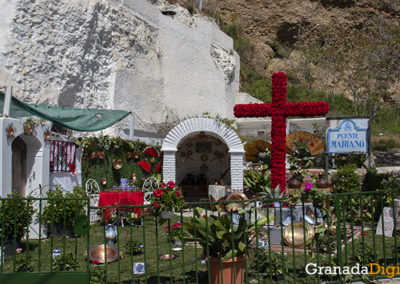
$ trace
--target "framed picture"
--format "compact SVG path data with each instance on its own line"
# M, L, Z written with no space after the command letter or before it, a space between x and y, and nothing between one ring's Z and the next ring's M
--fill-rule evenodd
M144 274L145 272L145 263L143 262L135 262L134 265L133 270L133 274Z

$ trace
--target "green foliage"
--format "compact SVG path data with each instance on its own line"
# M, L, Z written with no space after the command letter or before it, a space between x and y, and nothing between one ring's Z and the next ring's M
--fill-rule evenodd
M233 23L229 25L224 25L222 26L222 30L233 39L234 47L235 51L240 55L241 59L242 60L247 61L248 57L251 56L252 53L254 49L254 45L251 42L250 38L246 36L243 32L243 30L240 24L236 23Z
M175 188L175 182L170 181L166 184L162 183L160 189L154 190L151 198L151 202L153 205L152 209L153 209L155 215L159 216L162 211L172 211L179 212L183 209L184 201L183 196L180 191Z
M119 186L121 177L130 179L132 173L135 173L137 178L135 186L141 188L145 179L151 176L155 176L159 174L156 170L156 166L162 159L160 156L153 159L148 155L143 153L144 149L149 146L145 143L137 141L125 140L118 137L111 137L107 135L96 137L88 137L79 139L77 144L82 146L83 150L82 157L82 184L85 184L88 179L95 179L99 185L101 190L111 189L114 186ZM137 163L142 160L149 162L151 169L149 173L143 170ZM122 161L122 168L119 170L115 170L112 165L114 158L120 158ZM127 159L126 154L129 152L139 152L139 159ZM92 158L91 155L99 151L104 152L105 156L104 159ZM101 184L101 178L105 177L107 182L106 186ZM159 150L159 146L151 146L158 150Z
M106 272L105 267L99 266L95 266L91 268L89 272L89 278L90 284L101 284L106 283Z
M32 272L33 270L33 263L32 258L29 254L28 258L27 255L22 253L22 249L21 248L17 248L16 251L16 258L15 263L16 271L19 272Z
M193 237L184 237L188 240L192 241L196 239L201 244L203 248L208 248L208 254L213 257L220 257L224 260L228 260L235 257L244 255L246 249L250 243L256 236L253 232L267 224L269 220L265 216L257 221L257 225L250 221L246 222L243 218L239 218L239 226L233 225L230 215L221 215L220 217L203 215L203 208L194 208L194 217L188 222L183 222L184 229Z
M17 238L25 235L28 226L32 221L33 215L36 211L33 207L33 202L28 199L26 200L21 199L22 197L15 191L13 191L12 194L8 194L6 199L0 203L0 235L2 235L6 238L11 238L14 234L14 229L16 229Z
M377 141L372 141L372 147L375 152L375 150L380 151L389 151L397 147L399 147L398 143L392 138L387 138L389 139L380 139ZM392 121L394 120L390 120L388 121Z
M363 244L362 240L358 240L354 241L353 246L355 246L355 253L353 257L353 261L360 264L361 265L369 265L370 263L374 263L376 262L375 255L373 249L373 248L370 242L364 242Z
M63 253L60 255L56 256L54 260L53 259L52 267L53 271L70 271L77 270L78 268L77 260L71 252L65 254Z
M386 174L380 174L378 173L376 168L372 167L370 168L368 168L363 183L363 190L366 191L374 191L381 190L383 186L382 183L382 182L386 176Z
M129 240L125 245L125 249L128 254L133 255L139 255L143 253L143 243L142 245L141 241L137 241L129 239Z
M191 2L187 2L185 5L186 8L191 15L195 14L196 12L196 11L193 4Z
M350 192L357 192L361 191L361 185L362 187L361 178L355 173L356 169L354 165L350 164L348 164L338 169L336 173L334 173L333 178L333 185L335 193Z
M263 169L262 170L256 169L249 169L245 171L244 176L244 184L249 187L252 194L256 195L261 192L267 192L269 189L271 185L271 175L270 171L266 169L267 167L266 165L262 165Z
M391 172L391 173L384 176L382 180L382 188L384 191L391 190L399 190L400 188L400 172Z
M353 164L355 166L360 168L363 167L364 162L367 160L368 156L367 154L336 154L334 157L336 167L342 167L349 164ZM332 159L330 159L330 162L332 162Z
M42 214L42 220L49 224L53 223L56 224L63 224L64 220L64 215L65 213L65 218L67 226L73 226L75 221L75 217L78 215L84 214L84 212L86 201L84 200L72 200L78 198L83 198L85 194L82 188L77 186L74 188L72 193L68 192L64 194L63 190L60 186L56 186L55 190L48 191L46 194L48 198L55 198L55 200L48 200L47 204L43 207ZM74 198L69 200L63 198Z
M256 248L257 252L256 250L255 254L259 253L258 254L260 272L266 275L267 277L271 275L273 276L277 276L288 272L288 271L287 267L284 267L284 261L286 261L286 259L282 257L282 255L275 252L271 252L265 250L261 248ZM257 263L255 263L253 268L257 269Z

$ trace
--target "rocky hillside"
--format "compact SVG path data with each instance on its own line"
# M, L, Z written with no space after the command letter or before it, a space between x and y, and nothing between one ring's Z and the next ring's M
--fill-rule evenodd
M398 24L400 17L400 1L386 0L286 0L279 1L271 0L232 0L228 1L216 0L203 1L203 7L209 14L218 15L227 24L237 23L241 26L245 34L249 36L254 46L254 52L252 56L246 59L248 63L255 67L258 73L267 72L267 75L277 70L290 69L290 57L288 61L279 49L283 46L287 48L295 47L300 32L311 33L329 28L335 28L338 32L349 33L366 29L371 23L383 20Z

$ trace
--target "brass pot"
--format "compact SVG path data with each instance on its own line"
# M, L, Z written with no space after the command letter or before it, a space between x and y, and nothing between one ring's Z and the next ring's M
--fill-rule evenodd
M44 134L44 138L47 142L51 137L51 133L50 130L47 130Z
M104 187L107 183L107 181L106 177L102 177L104 178L101 178L101 183Z
M116 170L120 170L122 167L122 159L118 158L115 158L112 163L114 169Z
M303 226L303 222L297 222L293 223L293 229L291 224L284 229L283 234L283 239L286 245L290 247L294 246L296 248L302 248L310 243L314 237L315 232L314 231L313 227L307 223L304 223L304 228ZM292 232L292 228L293 230L293 235ZM304 240L304 236L305 234L305 239ZM305 233L304 232L305 229Z

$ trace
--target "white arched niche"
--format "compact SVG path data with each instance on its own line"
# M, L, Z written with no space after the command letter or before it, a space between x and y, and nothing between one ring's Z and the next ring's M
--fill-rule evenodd
M171 180L176 182L176 154L178 150L178 145L187 137L194 134L203 132L219 138L227 145L230 158L230 165L231 189L235 192L243 192L243 163L244 147L238 135L230 128L220 121L207 118L192 118L182 122L172 129L167 135L162 144L163 158L163 181L167 182Z

